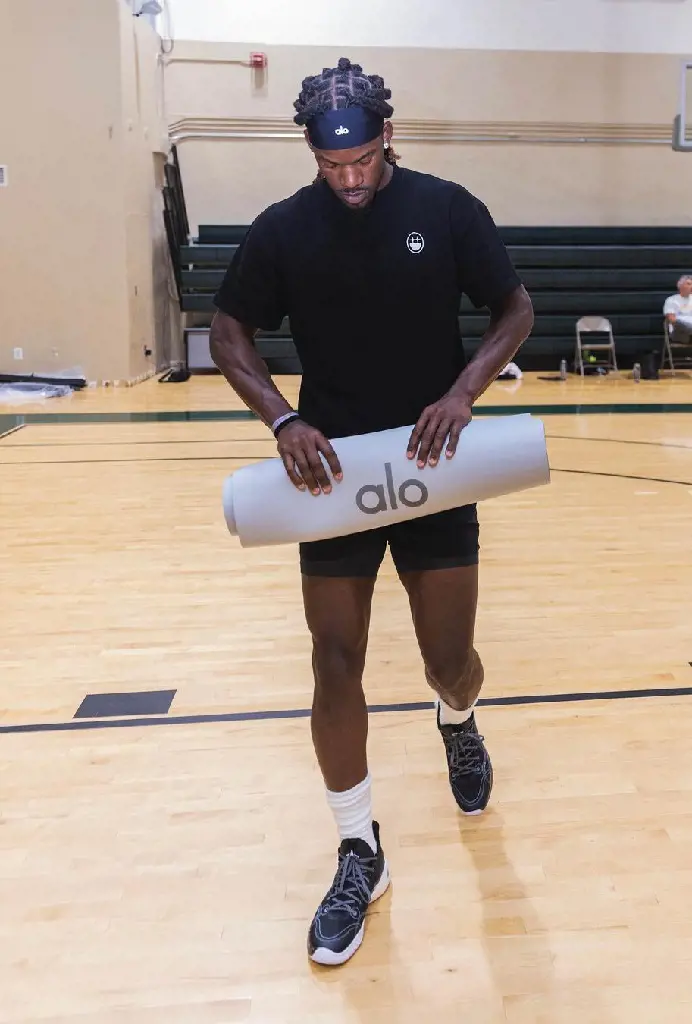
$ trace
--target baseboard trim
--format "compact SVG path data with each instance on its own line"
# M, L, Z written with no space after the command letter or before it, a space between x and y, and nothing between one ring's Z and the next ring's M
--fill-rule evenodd
M126 379L105 379L89 382L90 386L103 387L105 388L110 387L120 388L125 387L132 387L152 378L160 372L163 373L168 368L164 367L161 370L153 369L141 374L134 378Z

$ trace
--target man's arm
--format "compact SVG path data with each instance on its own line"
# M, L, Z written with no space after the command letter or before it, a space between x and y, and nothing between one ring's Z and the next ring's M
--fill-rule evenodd
M256 351L253 342L256 330L219 310L213 320L210 335L210 351L213 361L236 393L270 428L280 417L295 412L273 382L265 363ZM342 472L338 458L331 445L321 432L298 419L294 419L281 428L277 428L279 453L291 482L302 491L307 486L314 495L331 492L331 485L320 455L324 457L336 480L341 480Z
M407 452L409 459L413 459L418 451L417 465L422 469L428 461L432 467L438 463L444 446L447 441L446 457L454 457L462 430L471 421L473 404L511 360L532 330L534 319L532 302L523 285L519 285L504 299L492 304L488 329L476 354L444 397L423 411L411 435Z
M664 303L663 311L667 324L674 325L677 319L677 314L675 296L669 296Z
M479 348L450 391L449 395L468 400L469 404L475 403L513 357L533 330L534 316L532 301L524 286L520 285L503 300L492 307L489 325Z
M461 432L471 419L473 404L512 359L533 328L534 316L531 300L518 276L487 207L461 188L454 196L450 210L450 220L459 289L469 297L475 307L490 309L490 322L478 351L445 396L423 411L411 435L407 452L409 459L417 458L418 466L437 465L446 441L446 456L451 458L455 454Z
M215 364L233 389L250 409L269 427L279 418L294 411L291 406L275 385L264 361L256 351L253 340L257 330L218 310L212 322L210 336L210 354Z

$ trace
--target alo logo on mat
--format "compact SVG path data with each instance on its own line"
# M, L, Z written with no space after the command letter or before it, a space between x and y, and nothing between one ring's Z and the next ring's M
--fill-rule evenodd
M391 463L384 464L386 484L373 484L365 485L357 492L355 502L360 511L368 515L372 515L387 511L390 506L393 510L398 508L397 499L401 504L411 508L418 508L427 502L429 497L429 491L421 481L412 478L404 481L396 491L393 477ZM371 498L366 502L366 495L375 495L375 502ZM413 488L416 492L415 496L410 493ZM389 506L385 492L385 485L389 501Z
M344 126L343 125L339 127L339 128L335 130L335 134L341 136L348 134L350 134L350 130Z

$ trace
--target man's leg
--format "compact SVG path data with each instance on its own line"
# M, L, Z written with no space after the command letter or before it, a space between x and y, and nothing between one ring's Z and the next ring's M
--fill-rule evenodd
M484 682L484 670L474 643L478 590L478 526L474 507L469 507L412 521L392 538L392 553L401 579L407 591L415 630L429 684L438 695L438 725L445 745L451 789L461 810L468 814L479 814L487 805L492 789L493 777L490 759L476 727L474 708Z
M318 963L333 965L345 962L356 952L363 939L365 914L370 903L384 893L389 883L389 873L379 839L379 827L372 817L372 788L367 759L368 714L362 683L367 647L373 589L386 544L385 538L374 531L358 536L301 546L303 597L307 624L311 634L314 693L311 724L314 746L326 788L326 797L337 826L340 842L337 872L332 885L318 909L308 934L309 956Z
M314 691L311 724L314 747L328 793L343 793L362 783L368 775L367 754L368 715L362 683L367 648L371 603L375 580L366 578L327 578L303 576L303 596L307 625L312 637L312 663L314 679Z
M401 577L408 594L416 634L423 659L427 681L439 696L443 721L460 723L468 719L483 686L484 672L481 660L474 646L474 636L478 589L478 566L468 566L404 573Z
M478 814L484 810L489 800L493 782L492 765L483 741L477 730L473 708L481 690L484 677L483 666L473 643L477 594L477 566L470 566L403 573L401 578L408 592L416 634L422 655L428 682L438 695L438 724L445 746L450 784L459 808L466 814Z
M677 344L687 344L692 342L692 323L677 320L674 324L671 336L671 341Z

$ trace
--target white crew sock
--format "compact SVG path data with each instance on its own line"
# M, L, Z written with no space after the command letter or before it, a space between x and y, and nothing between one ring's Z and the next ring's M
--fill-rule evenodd
M437 704L440 711L440 725L460 725L466 723L471 716L477 703L477 698L469 708L459 711L451 707L438 697Z
M328 803L331 809L339 831L340 840L359 838L368 843L374 853L377 853L377 844L374 834L372 822L372 785L370 772L365 779L356 786L349 790L341 792L326 791Z

